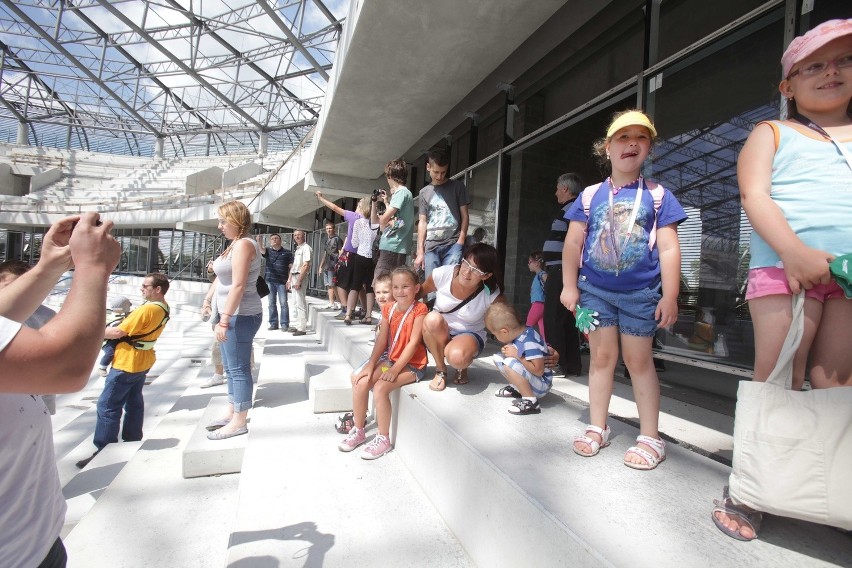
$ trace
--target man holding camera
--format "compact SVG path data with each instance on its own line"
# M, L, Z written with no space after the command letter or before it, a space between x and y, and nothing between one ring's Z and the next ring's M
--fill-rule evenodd
M371 222L380 226L379 256L374 273L374 280L380 276L391 272L396 268L405 264L407 255L410 251L413 231L414 213L413 197L409 189L404 185L407 180L408 169L404 160L398 159L390 162L385 166L384 173L390 189L390 195L383 191L373 193L371 208ZM384 213L378 214L377 207L379 199L387 205Z

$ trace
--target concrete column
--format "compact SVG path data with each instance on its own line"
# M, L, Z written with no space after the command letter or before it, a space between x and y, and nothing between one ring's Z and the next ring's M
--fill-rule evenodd
M268 140L269 134L266 132L260 132L259 156L266 156L267 152L268 144Z
M164 138L157 138L155 148L155 158L162 159L164 155Z
M27 122L19 122L17 132L17 145L28 145L28 138L29 128Z

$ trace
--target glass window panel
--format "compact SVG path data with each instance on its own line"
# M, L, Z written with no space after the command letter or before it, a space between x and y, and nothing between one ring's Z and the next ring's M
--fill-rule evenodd
M750 131L758 121L778 117L778 64L783 43L782 11L778 10L769 18L682 63L676 69L664 70L662 87L648 95L660 139L653 152L647 175L673 191L691 217L678 228L682 251L682 270L679 320L670 330L657 334L663 349L672 353L746 367L753 365L753 333L744 295L747 271L750 228L741 209L736 174L737 156ZM748 59L737 55L748 52Z
M661 60L687 47L700 38L714 32L740 17L764 4L766 0L716 0L712 2L696 2L692 0L664 0L660 7L660 17L658 55Z

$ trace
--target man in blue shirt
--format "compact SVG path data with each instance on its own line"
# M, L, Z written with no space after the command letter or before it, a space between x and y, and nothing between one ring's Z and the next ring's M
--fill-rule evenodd
M293 253L281 246L282 240L278 233L270 235L270 246L265 248L262 237L258 235L256 239L262 255L266 260L265 278L270 290L268 310L269 331L279 329L279 307L280 309L280 327L283 331L287 331L289 327L289 315L286 285L293 259Z

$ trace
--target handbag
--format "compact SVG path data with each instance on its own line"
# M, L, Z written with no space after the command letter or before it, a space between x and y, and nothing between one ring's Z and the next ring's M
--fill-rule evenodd
M852 484L848 481L852 468L852 386L802 391L791 391L793 358L804 331L804 292L793 297L792 322L775 367L766 382L741 381L738 388L734 430L734 449L729 495L737 502L763 512L837 527L848 530L852 529Z
M258 295L262 298L269 295L270 291L269 287L264 278L259 275L257 279L256 286Z

